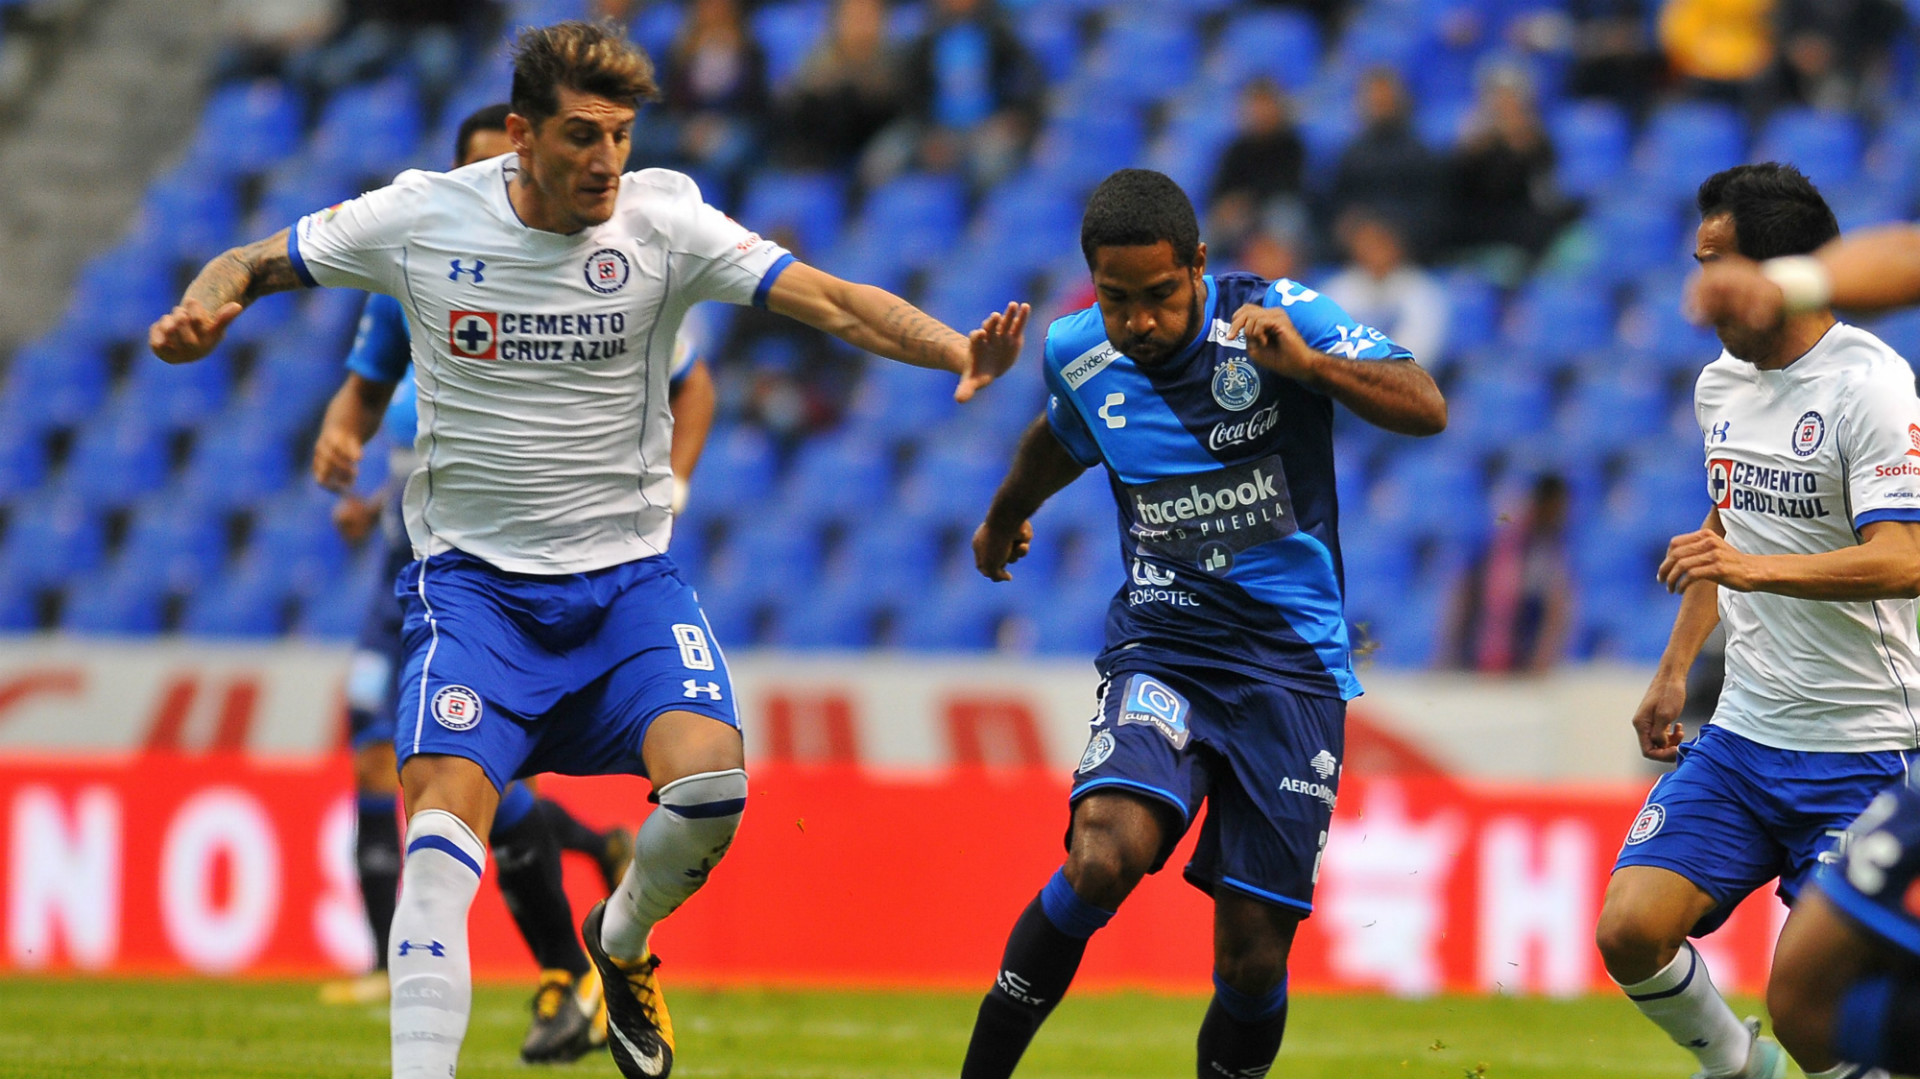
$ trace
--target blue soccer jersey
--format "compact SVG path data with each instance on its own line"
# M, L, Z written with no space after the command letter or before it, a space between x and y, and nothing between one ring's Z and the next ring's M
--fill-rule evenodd
M1365 360L1405 360L1412 356L1377 330L1354 322L1336 303L1295 281L1226 273L1207 277L1201 334L1179 355L1149 371L1110 344L1097 307L1056 319L1047 334L1044 371L1050 394L1048 417L1055 436L1082 465L1105 465L1119 507L1122 553L1130 580L1112 600L1099 668L1108 673L1131 660L1228 668L1307 691L1350 699L1362 692L1351 665L1337 529L1331 398L1256 365L1228 330L1233 311L1250 302L1284 309L1309 347L1335 356Z

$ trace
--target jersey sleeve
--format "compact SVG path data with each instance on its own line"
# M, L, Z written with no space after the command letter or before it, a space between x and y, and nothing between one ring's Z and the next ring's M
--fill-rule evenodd
M411 171L402 173L392 184L303 217L288 232L288 253L296 274L306 286L351 287L392 294L401 288L403 252L424 202L426 173Z
M776 279L795 259L782 246L751 231L703 201L696 185L688 178L674 174L679 190L673 193L673 219L669 239L677 286L686 302L714 301L763 307Z
M1355 360L1414 360L1411 352L1394 342L1379 330L1357 322L1332 299L1295 281L1283 278L1273 282L1263 297L1263 306L1283 309L1308 345L1320 352Z
M403 308L397 300L385 294L374 293L369 295L358 324L354 341L345 363L348 370L375 382L398 383L404 378L410 359L410 337Z
M1052 342L1049 340L1042 366L1048 392L1047 415L1049 426L1056 438L1076 461L1086 467L1098 466L1103 459L1098 445L1085 421L1073 404L1071 392L1059 375L1052 361Z
M1903 364L1856 386L1838 435L1847 473L1848 495L1855 530L1879 521L1920 521L1920 398L1916 398L1910 377Z

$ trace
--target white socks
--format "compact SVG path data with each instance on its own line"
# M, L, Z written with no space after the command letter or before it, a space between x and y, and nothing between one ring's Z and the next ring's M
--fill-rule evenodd
M1806 1079L1891 1079L1889 1073L1879 1068L1865 1069L1860 1065L1843 1062L1823 1071L1806 1073Z
M693 774L668 784L657 791L660 808L648 816L636 835L634 859L624 879L608 901L602 926L601 945L612 958L630 960L645 957L650 930L703 885L710 870L723 857L739 825L748 792L747 773L742 769Z
M486 846L454 814L431 809L414 813L407 829L400 898L392 921L388 960L391 984L392 1073L395 1079L448 1079L454 1075L471 1008L471 973L468 946L468 915L486 863Z
M1745 1068L1753 1038L1713 986L1704 961L1689 943L1684 943L1674 960L1648 980L1620 986L1643 1014L1667 1033L1676 1043L1694 1053L1708 1076L1734 1076Z

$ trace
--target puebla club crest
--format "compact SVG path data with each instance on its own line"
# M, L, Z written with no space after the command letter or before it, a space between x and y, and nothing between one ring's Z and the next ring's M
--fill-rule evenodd
M1242 411L1252 406L1258 399L1261 388L1261 381L1257 370L1249 360L1238 356L1227 356L1217 365L1211 383L1212 396L1223 409L1234 412Z

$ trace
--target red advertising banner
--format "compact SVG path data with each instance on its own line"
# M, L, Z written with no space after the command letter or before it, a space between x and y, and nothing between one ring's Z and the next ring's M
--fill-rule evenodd
M324 974L363 967L371 950L351 869L353 803L344 756L279 763L252 755L149 755L0 761L0 936L11 968L222 974ZM1045 768L892 773L851 765L755 764L743 834L706 889L658 930L656 946L686 982L986 986L1009 926L1061 859L1067 775ZM1297 942L1291 975L1296 988L1573 994L1607 986L1591 933L1612 860L1645 788L1463 785L1434 775L1348 775L1321 872L1315 911ZM1177 876L1184 850L1141 888L1087 952L1082 983L1203 989L1209 972L1210 906ZM1703 945L1720 983L1754 991L1763 984L1783 908L1760 896ZM591 824L638 823L648 809L643 780L547 778L542 788ZM490 881L474 907L472 941L480 977L530 978L533 967ZM584 859L567 870L578 917L597 897L598 877Z

